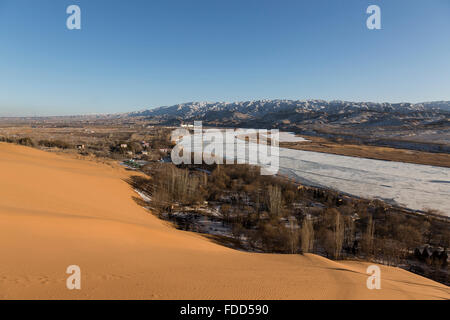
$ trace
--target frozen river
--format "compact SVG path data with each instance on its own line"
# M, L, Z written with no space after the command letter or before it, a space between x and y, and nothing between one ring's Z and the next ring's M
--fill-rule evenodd
M389 203L417 210L422 210L428 208L437 209L450 216L450 168L439 167L391 161L377 160L298 150L279 148L279 173L291 177L304 184L327 187L349 194L365 198L381 199ZM301 138L287 135L284 133L279 136L281 141L291 140L295 138L307 142ZM256 144L250 142L249 151L258 153L259 149ZM210 133L203 133L203 141ZM226 138L227 143L232 140Z
M422 210L426 208L438 209L450 216L450 169L446 168L390 161L377 160L289 149L280 148L280 172L294 178L298 181L307 184L329 187L346 193L365 198L376 198L384 200L390 203L413 209Z

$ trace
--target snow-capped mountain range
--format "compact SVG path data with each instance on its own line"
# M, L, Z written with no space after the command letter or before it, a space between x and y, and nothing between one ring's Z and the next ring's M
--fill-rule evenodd
M370 112L381 112L400 113L404 114L422 112L450 112L450 101L429 102L416 104L408 103L383 103L361 102L335 101L313 100L302 101L298 100L254 100L256 101L234 102L192 102L128 113L127 116L140 116L153 117L167 119L186 119L197 118L199 119L210 116L227 115L235 114L238 118L260 118L268 115L277 113L282 114L323 113L332 114L355 113L367 111Z
M126 118L139 118L150 123L176 126L182 123L192 124L196 120L201 120L205 126L257 128L277 128L281 130L305 134L347 137L352 137L360 141L376 141L381 145L393 145L406 148L416 148L433 151L450 150L450 101L427 102L414 104L410 103L385 103L309 100L305 101L291 100L260 100L256 101L236 102L231 103L225 102L193 102L129 113L120 115ZM424 142L433 146L423 147Z

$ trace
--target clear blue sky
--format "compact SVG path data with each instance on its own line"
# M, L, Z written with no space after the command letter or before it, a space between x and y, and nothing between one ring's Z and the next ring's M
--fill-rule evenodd
M0 116L27 115L57 115L122 112L192 101L236 101L256 99L338 99L364 101L405 101L450 100L450 0L327 0L127 0L0 0ZM380 5L382 14L382 30L371 31L366 28L366 8L371 4ZM80 5L82 13L82 30L66 29L66 7L72 4Z

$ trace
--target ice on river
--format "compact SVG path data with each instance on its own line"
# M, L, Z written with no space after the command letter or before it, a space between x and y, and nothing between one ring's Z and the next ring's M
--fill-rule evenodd
M364 198L381 199L393 204L417 210L422 210L428 208L437 209L450 216L450 168L439 167L391 161L387 161L345 156L316 152L279 148L279 173L291 177L304 184L327 187L346 193ZM249 151L258 153L259 149L255 143L249 143ZM201 140L211 141L208 136L219 130L203 133ZM233 140L228 139L228 135L239 136L238 132L227 134L226 143ZM285 132L280 140L290 139Z

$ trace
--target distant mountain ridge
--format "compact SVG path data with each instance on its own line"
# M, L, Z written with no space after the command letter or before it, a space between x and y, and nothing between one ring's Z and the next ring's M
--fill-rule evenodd
M318 136L346 141L352 143L359 143L435 152L443 152L450 153L450 101L439 101L419 103L385 103L312 100L256 100L240 102L191 102L145 110L126 113L70 116L0 118L0 123L27 123L31 125L38 125L43 121L54 122L54 125L64 126L69 122L85 125L88 123L125 124L131 128L135 125L142 127L155 125L170 126L178 126L182 124L191 124L195 121L202 121L205 127L251 128L278 129L308 136Z
M362 102L352 102L336 100L335 101L313 100L254 100L256 101L234 102L190 102L140 111L123 114L130 117L140 116L162 118L168 119L173 118L183 119L198 118L203 118L215 114L231 115L229 113L237 113L237 117L246 117L259 118L271 113L314 113L321 112L331 114L336 114L350 112L364 112L362 111L377 112L412 113L417 112L450 112L450 101L446 101L428 102L415 104L409 103L384 103Z
M419 103L385 103L309 100L305 101L283 100L258 100L256 101L236 102L232 103L222 102L211 103L207 102L192 102L129 113L120 115L126 119L139 119L150 124L178 126L182 123L192 124L194 120L202 121L205 126L278 129L302 134L344 138L350 141L437 152L450 152L450 101L443 101Z

